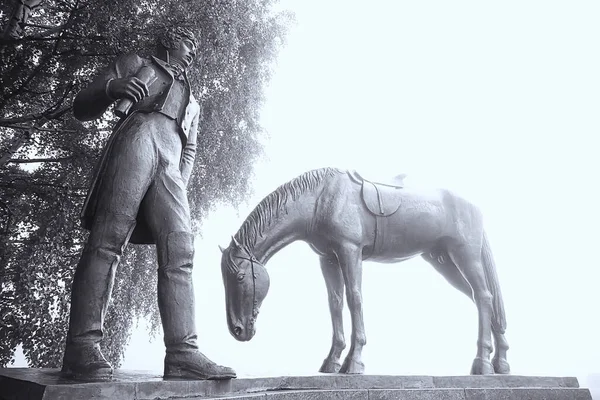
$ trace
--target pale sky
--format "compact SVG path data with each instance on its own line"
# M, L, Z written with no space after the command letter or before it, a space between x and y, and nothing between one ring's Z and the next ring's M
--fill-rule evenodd
M267 157L255 166L254 196L238 210L222 207L205 221L202 237L197 238L195 281L199 340L202 351L219 363L235 368L239 376L316 374L331 345L331 328L326 291L317 256L304 243L295 243L280 251L267 265L272 287L261 309L254 340L239 344L227 330L218 245L226 246L252 208L279 185L308 170L325 166L355 169L373 180L408 173L407 184L450 188L479 206L485 215L487 232L494 252L507 313L508 358L513 374L586 376L600 372L599 274L598 227L600 222L596 136L600 130L600 54L598 50L600 3L596 1L410 1L291 0L281 3L297 13L297 24L291 28L286 47L281 52L261 118L271 137L266 144ZM368 374L467 375L476 352L477 315L475 306L420 258L397 264L364 263L363 292L367 344L362 353ZM123 368L162 371L164 352L161 336L149 344L144 326L140 326L127 350ZM349 346L351 321L345 309L346 338Z

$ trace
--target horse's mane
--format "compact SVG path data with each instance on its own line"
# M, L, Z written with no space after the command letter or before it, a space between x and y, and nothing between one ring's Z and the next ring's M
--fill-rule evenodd
M345 172L334 168L322 168L309 171L281 185L261 201L248 216L236 234L235 239L241 244L251 249L254 245L258 237L262 237L264 231L279 214L283 210L287 212L286 207L287 201L291 198L295 201L302 194L308 191L312 191L321 185L326 178Z

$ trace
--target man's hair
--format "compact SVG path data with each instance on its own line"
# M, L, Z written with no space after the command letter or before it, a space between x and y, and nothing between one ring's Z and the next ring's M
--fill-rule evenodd
M192 30L182 27L175 27L177 28L165 29L163 33L159 39L159 44L163 46L166 50L174 49L178 49L183 39L188 39L193 42L195 47L198 47L198 39Z

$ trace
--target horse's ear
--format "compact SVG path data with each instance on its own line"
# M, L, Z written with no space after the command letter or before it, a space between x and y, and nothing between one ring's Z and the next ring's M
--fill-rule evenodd
M219 245L218 246L220 250L222 254L223 252L224 254L225 249Z

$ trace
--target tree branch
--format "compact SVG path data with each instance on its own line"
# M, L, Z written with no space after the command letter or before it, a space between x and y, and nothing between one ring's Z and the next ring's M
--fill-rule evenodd
M9 43L11 42L15 43L27 41L52 41L57 40L61 37L57 36L52 36L50 37L44 36L30 35L32 36L27 36L17 39L11 41L9 40L5 40L5 43Z
M65 35L65 31L68 24L69 25L72 21L74 16L78 10L77 9L79 4L79 0L76 0L75 3L72 8L67 19L60 30L58 34L59 38L54 45L52 52L53 55L55 55L62 40Z
M37 95L42 95L54 92L50 90L41 92L30 89L26 88L28 89L24 89L25 92L31 93Z
M54 29L62 27L60 26L48 25L38 24L26 23L25 26L47 29Z
M21 135L16 137L6 153L0 157L0 169L11 160L14 155L24 144L28 142L31 136L29 130L25 130Z
M15 124L43 119L48 120L56 119L71 110L72 106L67 106L61 109L56 110L52 111L58 105L58 103L44 111L40 113L35 113L25 116L12 118L0 119L0 126L12 128ZM59 101L61 104L64 98Z
M8 240L7 242L11 244L25 244L29 245L33 244L38 245L48 244L52 244L52 242L44 241L38 241L33 239L30 239L26 240Z
M59 162L72 159L74 157L72 156L66 156L68 157L48 158L44 158L22 159L11 159L7 162L10 163L18 163L23 164L30 163L51 162Z
M98 57L107 56L114 57L118 54L112 53L107 53L89 52L85 53L80 49L71 49L60 52L57 52L56 55L60 56L70 54L77 54L84 57Z
M10 128L15 129L33 130L38 131L44 132L65 133L75 133L78 131L72 130L62 129L58 129L42 128L34 126L33 126L11 125Z
M8 101L23 91L37 75L55 56L59 45L63 38L67 26L71 23L76 12L79 0L77 0L70 13L65 23L61 26L58 35L53 38L46 38L32 39L35 40L52 40L57 39L51 51L47 56L43 58L39 64L28 77L20 86L9 93L0 104L0 110L4 108ZM19 0L23 6L26 3L34 4L34 6L38 6L41 0ZM25 20L22 22L26 22L27 16L24 16ZM8 37L15 39L14 35ZM62 101L56 106L59 107ZM3 38L7 38L6 34ZM64 97L60 100L64 100Z
M4 99L0 104L0 110L2 110L9 100L15 96L21 93L26 87L37 75L46 65L53 57L53 52L43 57L37 66L31 73L20 85L20 86L11 91L6 95Z
M20 148L30 140L31 136L30 129L24 129L22 134L17 137L7 152L7 153L0 157L0 168L3 168ZM57 118L72 108L69 106L61 109L50 111L50 108L36 118L38 119L32 128L40 128L48 120ZM66 93L60 101L54 106L59 106L64 100ZM4 126L11 127L11 125L3 125L0 119L0 126ZM21 123L28 120L21 118ZM28 117L36 116L34 113ZM71 89L69 88L66 92L67 92Z
M85 187L74 187L66 185L61 185L53 183L33 182L29 180L26 180L22 178L17 178L19 179L14 179L10 182L0 182L0 187L16 189L25 189L34 186L50 187L60 189L66 189L71 191L86 190L89 188ZM16 181L24 181L21 183L16 183Z

